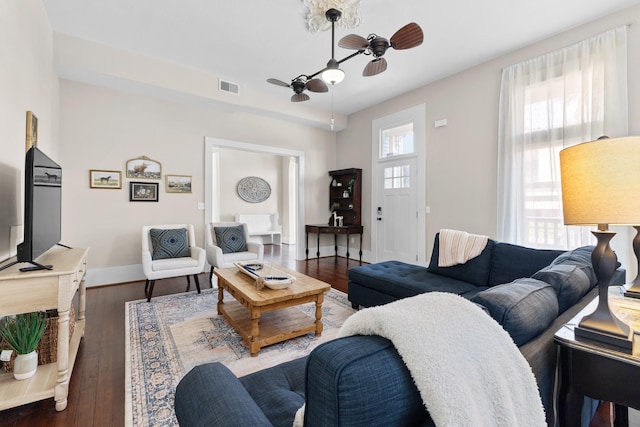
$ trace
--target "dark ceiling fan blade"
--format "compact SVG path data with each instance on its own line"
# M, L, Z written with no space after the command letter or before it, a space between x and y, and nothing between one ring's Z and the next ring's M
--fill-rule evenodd
M391 37L390 41L393 48L399 50L412 48L421 45L424 37L421 27L415 23L409 23L400 29Z
M266 79L268 80L266 81L275 85L286 87L290 87L290 84L284 82L280 80L272 78Z
M376 58L368 63L366 67L364 68L363 72L363 76L367 77L368 76L372 76L384 72L387 68L387 61L383 58Z
M307 94L303 93L299 94L296 94L292 95L291 100L293 102L301 102L309 100L310 98Z
M368 47L369 43L367 39L361 36L354 34L350 34L345 36L339 41L338 46L342 48L359 50Z
M326 84L323 80L319 79L312 79L308 81L307 80L306 87L307 89L312 92L328 92L328 88Z

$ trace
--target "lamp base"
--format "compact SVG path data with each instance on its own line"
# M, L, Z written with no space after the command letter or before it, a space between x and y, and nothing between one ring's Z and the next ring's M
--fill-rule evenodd
M584 339L613 346L618 350L628 354L632 354L633 342L633 331L630 332L628 337L623 337L616 335L610 334L604 331L590 329L579 326L575 326L574 332L576 340L580 340Z
M633 330L626 324L619 319L611 312L608 302L608 290L615 268L617 257L610 247L609 242L615 233L607 230L606 224L599 224L599 229L592 231L598 242L592 253L592 263L597 277L598 289L598 304L594 312L584 317L574 329L576 340L585 339L613 346L623 352L631 354L633 345Z

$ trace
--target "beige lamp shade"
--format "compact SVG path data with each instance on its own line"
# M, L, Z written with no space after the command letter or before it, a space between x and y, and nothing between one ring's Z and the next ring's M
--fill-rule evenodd
M625 225L640 225L640 137L624 137L598 140L573 146L560 151L561 178L564 221L565 225L591 225L602 224Z

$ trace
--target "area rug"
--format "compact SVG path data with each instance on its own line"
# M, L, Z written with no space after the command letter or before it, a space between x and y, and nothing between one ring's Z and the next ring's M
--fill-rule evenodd
M126 325L125 426L178 426L173 409L175 389L181 378L192 368L200 364L217 361L226 365L231 371L240 376L306 355L319 344L333 338L344 321L354 312L344 293L333 289L326 293L322 309L323 332L320 337L310 334L262 348L257 357L251 357L247 346L232 326L221 316L217 314L217 289L208 289L199 294L192 292L158 297L154 297L150 303L143 300L128 302L125 307ZM315 304L311 303L296 307L313 317L315 312ZM234 300L230 295L225 295L225 301Z

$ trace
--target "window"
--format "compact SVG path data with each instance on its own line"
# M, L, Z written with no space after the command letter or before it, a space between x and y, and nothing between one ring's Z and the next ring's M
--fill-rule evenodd
M396 156L414 153L414 141L413 122L410 123L393 127L382 130L382 142L380 145L380 158Z
M626 135L627 129L626 86L626 27L621 27L558 51L503 69L500 99L498 171L498 239L528 246L543 248L571 248L592 243L588 227L564 226L562 207L559 153L563 148L594 140L603 135L615 137Z

